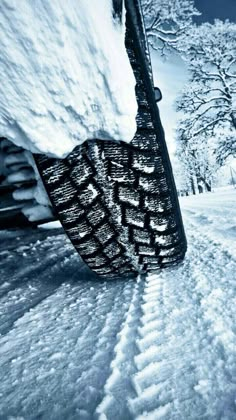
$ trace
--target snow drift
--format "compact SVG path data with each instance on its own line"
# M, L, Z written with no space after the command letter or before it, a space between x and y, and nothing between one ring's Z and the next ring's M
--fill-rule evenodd
M0 135L33 152L42 152L53 156L64 157L77 145L94 138L131 141L136 130L136 118L137 108L135 93L135 80L124 45L125 23L121 24L112 18L112 2L108 0L91 1L83 0L54 1L44 0L31 1L3 0L0 5L1 54L0 67Z

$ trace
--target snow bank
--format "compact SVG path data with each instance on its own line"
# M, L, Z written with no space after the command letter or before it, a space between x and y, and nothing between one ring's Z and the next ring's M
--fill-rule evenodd
M65 2L61 0L35 0L5 0L0 3L1 56L0 65L0 135L6 137L18 145L33 152L42 152L59 157L64 157L77 145L94 138L131 141L136 130L135 120L137 109L134 87L135 81L124 45L125 25L113 20L111 0L69 0Z
M184 197L180 197L180 203L183 213L184 223L191 217L191 223L194 224L197 230L201 227L204 231L205 236L211 241L217 244L221 244L222 248L236 259L236 249L235 245L236 237L236 190L231 186L228 188L223 188L211 193L206 193L193 196Z

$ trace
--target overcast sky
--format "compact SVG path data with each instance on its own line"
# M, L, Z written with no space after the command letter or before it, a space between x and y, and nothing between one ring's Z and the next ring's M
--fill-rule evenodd
M174 109L174 103L177 96L187 79L187 72L183 61L175 55L171 57L164 63L155 51L151 51L154 77L155 85L158 86L162 90L163 98L159 105L161 115L161 119L163 124L170 154L173 154L175 148L175 144L174 140L176 124L180 116L179 113L177 114ZM195 19L196 23L200 24L208 21L213 23L214 19L218 18L223 20L228 19L236 22L236 0L195 0L195 5L202 14L201 16Z

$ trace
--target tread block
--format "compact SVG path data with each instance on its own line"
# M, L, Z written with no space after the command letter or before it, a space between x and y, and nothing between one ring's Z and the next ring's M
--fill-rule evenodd
M120 255L121 251L121 250L117 242L115 241L113 241L107 245L104 249L103 251L108 258L110 259L115 257L116 256Z
M104 244L113 237L114 237L114 231L111 227L107 222L104 222L104 224L98 227L95 231L95 236L99 241L102 244Z
M72 203L67 209L63 210L61 210L60 215L62 220L64 224L75 223L79 219L85 215L85 213L78 204L79 203Z
M82 207L85 208L90 207L95 200L100 196L100 192L98 188L95 184L94 182L90 182L86 187L79 191L77 191L77 197Z
M173 215L168 215L164 214L162 215L159 214L155 215L151 215L150 218L150 225L153 230L164 233L166 231L170 229L173 229L177 227L176 222L176 221Z
M119 267L119 269L114 269L114 274L115 274L117 275L114 277L120 278L118 277L128 276L130 278L132 276L137 275L137 272L136 272L130 268L125 265L123 267Z
M89 263L92 269L104 267L106 270L106 266L109 266L109 261L107 257L101 254L97 253L97 255L92 257L86 257L86 255L87 254L81 255L85 256L86 258L86 262Z
M147 264L146 269L145 271L150 272L155 272L153 271L157 272L160 271L160 266L158 262L154 263L151 263Z
M129 187L131 186L125 186L122 185L118 186L118 198L120 202L127 203L131 204L132 206L139 207L140 203L140 193L136 190Z
M163 161L161 157L158 157L155 161L155 171L159 174L161 174L166 172L165 169L163 165Z
M74 235L77 233L76 239L82 239L88 235L89 235L92 233L92 229L90 225L88 224L86 220L84 220L80 222L79 227L78 226L74 227L68 229L68 232L71 236L72 234Z
M161 265L166 267L176 265L179 263L177 262L182 260L182 255L184 254L180 253L178 254L177 254L171 257L172 256L167 257L162 259L161 264Z
M175 232L170 234L164 235L159 235L155 236L155 243L161 245L168 246L166 247L172 246L178 242L179 242L180 239L179 232Z
M171 200L169 196L162 197L157 195L151 195L145 197L145 206L149 211L153 212L162 213L171 209L172 209L172 204Z
M160 189L159 185L160 179L163 179L163 183L165 179L163 175L164 174L156 174L158 173L149 174L149 176L144 176L143 172L140 176L139 183L140 187L147 193L149 193L154 194L159 193Z
M142 112L139 111L136 117L137 128L140 129L138 128L154 129L154 126L151 114L150 113L150 112L142 110Z
M150 246L143 245L139 245L138 248L138 254L142 256L148 256L152 257L156 255L156 249L154 247Z
M133 242L138 243L136 244L141 244L150 245L151 243L151 235L149 231L145 230L137 229L133 228L132 232L132 236Z
M80 221L79 230L79 234L80 238L83 238L92 233L92 228L89 223L88 223L86 219L81 222Z
M114 272L114 269L111 269L111 267L104 267L102 268L96 268L96 273L99 275L104 276L104 275L108 276L110 274L111 276Z
M141 212L141 211L134 208L125 208L125 219L124 221L126 225L130 225L137 226L141 228L144 228L145 222L145 213Z
M109 162L108 169L108 173L112 180L119 182L125 182L129 184L135 182L135 176L132 170L127 167L120 165L114 162Z
M182 244L180 244L176 246L173 244L172 248L166 249L161 249L160 254L159 252L160 257L174 257L178 254L181 254L182 252ZM163 263L163 260L162 261Z
M75 227L72 227L68 229L67 228L67 232L71 240L76 243L79 242L80 238L78 226L73 226Z
M53 189L51 193L52 197L57 201L57 205L60 205L72 200L75 197L76 193L74 189L69 180L66 180L65 182L58 187Z
M89 221L90 224L95 227L100 223L101 223L104 218L105 218L106 214L105 210L103 208L99 202L97 202L87 214L87 216L86 216Z
M98 250L98 242L91 236L92 237L88 238L85 240L84 241L80 239L76 246L79 252L85 256L86 256L88 260L90 257L92 262L93 258L97 259L96 258L96 256L99 251Z
M168 192L169 194L169 188L167 184L167 181L165 177L161 177L158 182L158 193L160 194L164 193L164 194Z
M129 160L129 156L130 150L125 143L120 144L118 143L113 143L115 144L110 143L110 144L104 147L104 154L106 158L116 163L118 160L119 162L119 164L126 165L128 164Z
M93 171L91 167L87 161L83 160L78 164L78 165L73 168L70 173L70 176L73 181L78 189L80 189L83 185L85 183L93 176Z
M145 255L142 258L142 263L145 264L155 264L159 266L160 268L160 261L158 256L157 255L153 256L149 256Z
M146 174L151 174L155 172L155 156L151 150L149 154L134 150L132 156L132 167Z
M161 249L159 253L159 256L162 257L171 257L173 252L173 248L172 250L170 249Z
M156 134L154 130L148 130L146 131L140 130L138 131L137 131L131 143L131 145L141 151L148 151L153 152L153 151L154 146L157 151L158 147L156 135Z
M129 57L132 63L132 60L135 60L136 63L136 56L134 48L134 43L133 39L131 35L131 31L130 31L129 27L127 27L126 32L125 39L125 43Z
M119 273L120 271L120 266L122 266L126 264L128 264L127 258L124 256L120 254L120 255L116 257L116 258L112 260L111 265L113 268L118 269L119 269ZM126 269L127 271L127 267L126 265Z

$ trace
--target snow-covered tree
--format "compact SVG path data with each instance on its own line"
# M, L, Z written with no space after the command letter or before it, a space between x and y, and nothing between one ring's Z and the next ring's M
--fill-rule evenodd
M190 191L192 192L190 181L188 174L187 172L186 174L186 169L187 169L184 162L178 158L178 154L174 152L174 154L171 158L171 162L174 176L176 185L177 191L179 195L188 195Z
M206 23L199 26L193 26L186 37L182 41L181 45L185 50L185 58L189 71L189 80L182 93L177 101L177 109L186 115L181 124L181 128L187 141L198 143L203 135L206 149L210 140L212 142L217 161L222 165L228 157L236 154L236 24L227 21L223 22L217 19L214 24Z
M150 45L155 49L160 50L163 54L169 50L182 50L181 43L181 39L188 31L192 23L193 16L201 15L194 6L194 0L141 0L142 6L146 29Z
M176 155L182 168L183 174L188 191L194 194L203 192L204 191L211 191L213 182L215 179L219 167L219 163L217 163L213 148L211 142L208 141L207 132L202 132L197 138L196 136L190 139L186 136L185 127L187 120L184 119L180 121L177 131L177 144Z

